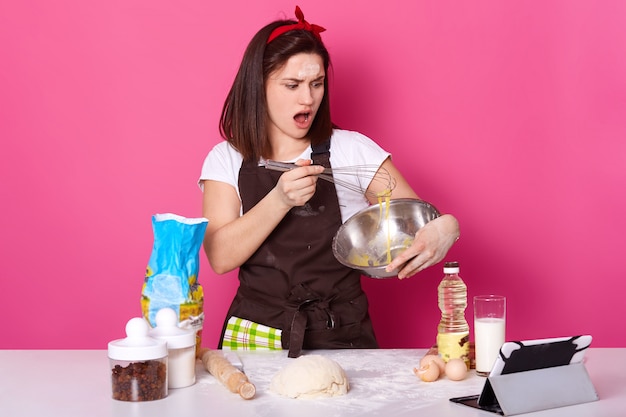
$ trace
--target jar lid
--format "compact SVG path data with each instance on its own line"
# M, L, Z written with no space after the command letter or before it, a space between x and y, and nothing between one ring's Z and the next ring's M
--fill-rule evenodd
M148 336L149 326L144 318L136 317L131 319L127 322L125 330L127 337L109 342L108 347L108 357L115 360L124 360L129 361L159 359L167 356L167 346L165 341L155 339Z
M170 308L162 308L157 313L155 317L156 327L155 327L149 331L149 336L160 340L167 341L167 349L174 349L185 348L193 346L196 344L196 335L194 330L188 329L183 329L178 326L178 320L176 312Z

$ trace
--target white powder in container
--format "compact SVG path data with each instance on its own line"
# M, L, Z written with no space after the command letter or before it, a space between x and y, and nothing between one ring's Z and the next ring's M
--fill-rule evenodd
M163 308L157 312L155 319L157 326L150 331L150 337L167 342L168 360L168 388L181 388L193 385L196 381L195 369L196 361L195 351L196 349L196 334L194 330L187 330L178 327L178 319L175 311L170 308Z

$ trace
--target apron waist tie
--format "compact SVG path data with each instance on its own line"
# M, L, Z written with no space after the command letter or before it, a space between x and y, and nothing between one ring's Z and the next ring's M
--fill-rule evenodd
M323 310L327 316L327 329L334 329L337 323L334 312L330 308L329 301L322 301L318 299L308 299L299 304L293 314L290 326L289 349L288 357L292 358L296 358L300 356L304 342L304 338L307 326L308 318L307 310L313 308Z
M340 317L337 317L330 307L331 302L338 302L350 300L357 296L361 291L359 287L355 287L351 290L342 290L329 298L323 299L316 293L308 288L304 284L300 284L293 289L288 300L280 302L278 298L261 297L244 287L240 286L238 290L242 295L266 304L274 305L278 308L282 308L286 317L284 322L288 329L281 329L287 331L289 335L288 340L288 357L295 358L300 356L303 348L305 334L307 327L309 313L313 310L322 310L326 315L326 329L333 329L340 326ZM276 304L271 302L276 300ZM283 347L285 341L283 338Z

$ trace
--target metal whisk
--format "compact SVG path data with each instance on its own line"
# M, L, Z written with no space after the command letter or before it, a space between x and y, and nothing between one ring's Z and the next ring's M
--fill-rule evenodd
M380 182L385 190L391 191L395 188L396 182L387 169L374 165L369 165L364 165L350 166L330 168L325 168L323 172L317 176L320 178L350 190L362 194L366 194L375 197L380 196L375 192L367 190L372 181ZM295 164L269 160L262 160L259 165L271 170L284 172L299 167Z

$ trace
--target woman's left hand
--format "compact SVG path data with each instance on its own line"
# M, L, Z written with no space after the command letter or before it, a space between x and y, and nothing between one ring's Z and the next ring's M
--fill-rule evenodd
M459 237L459 227L458 222L455 217L449 214L445 214L429 222L417 232L414 241L411 246L396 257L386 268L388 272L396 269L402 267L397 276L401 279L409 277L437 263L443 259L450 248Z

